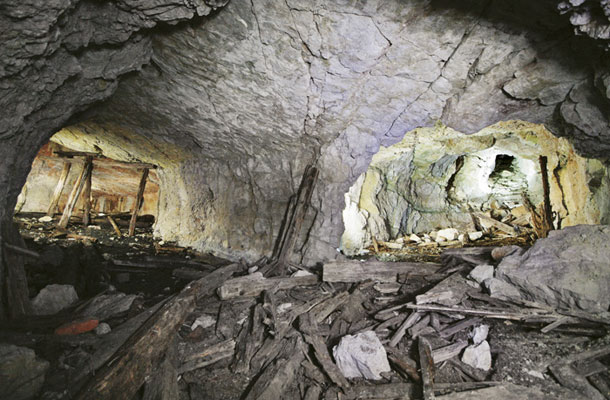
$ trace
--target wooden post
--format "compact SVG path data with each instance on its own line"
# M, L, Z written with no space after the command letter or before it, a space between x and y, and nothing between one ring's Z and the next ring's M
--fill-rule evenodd
M550 200L550 189L548 177L547 162L547 156L540 156L539 159L540 168L542 181L544 198L542 216L546 231L544 237L547 236L549 231L554 229L552 210Z
M87 175L91 173L92 165L92 158L87 158L84 165L82 170L71 192L67 202L63 213L59 223L58 224L58 228L66 228L74 208L82 190L84 186Z
M31 305L29 299L29 295L26 275L25 273L23 255L19 252L14 251L12 248L17 247L23 249L26 247L17 227L11 220L5 220L0 222L0 320L5 318L14 319L31 313Z
M305 170L303 176L297 195L297 200L291 216L287 221L286 232L283 243L281 244L278 257L278 266L281 275L285 275L285 263L289 261L300 233L313 192L313 191L319 172L316 167L309 165Z
M145 188L149 172L149 168L143 168L142 174L136 199L133 210L132 215L130 222L128 236L134 236L136 227L137 217L139 211L142 205Z
M84 202L83 225L87 227L90 223L90 217L92 205L91 193L92 187L92 180L93 164L91 164L91 170L85 178L84 197ZM87 158L87 162L90 160Z
M65 161L63 167L61 174L56 186L49 208L48 209L47 216L53 217L58 207L59 201L69 174L71 167L71 162Z
M107 218L114 230L118 237L122 237L122 234L118 226L114 220L109 214L107 217Z

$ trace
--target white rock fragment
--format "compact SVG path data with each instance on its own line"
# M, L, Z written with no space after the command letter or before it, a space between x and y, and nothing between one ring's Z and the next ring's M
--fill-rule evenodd
M310 276L315 275L307 271L303 270L299 270L297 271L290 276L293 277L297 277Z
M422 240L419 236L415 234L411 234L408 239L409 239L409 241L417 243L420 243Z
M545 379L544 375L540 372L535 370L526 370L526 373L530 375L539 379L543 380Z
M191 330L195 330L198 327L202 327L202 330L203 329L207 328L216 324L216 320L214 317L207 315L204 314L196 319L195 320L191 326Z
M475 368L481 369L487 372L491 367L491 356L490 347L487 341L485 340L478 345L472 345L466 348L462 356L462 362L463 362Z
M470 241L475 241L483 237L483 232L477 231L474 232L470 232L468 233L468 237Z
M471 334L471 337L473 342L475 346L480 344L485 340L487 339L488 334L489 330L489 326L483 324L474 328Z
M367 331L354 335L347 335L343 337L338 345L333 348L333 355L338 367L346 378L357 378L362 377L367 379L378 380L382 378L381 373L391 371L386 352L383 346L376 335L373 331Z
M94 329L95 334L99 336L107 334L111 332L111 328L109 325L109 324L102 322Z
M52 220L54 219L50 216L44 216L40 218L39 217L38 221L41 222L45 223L50 222L54 221Z
M494 266L485 264L483 264L476 267L469 273L468 278L473 280L480 284L484 281L488 279L493 278L494 274Z
M73 286L71 285L67 285L51 284L42 289L32 301L32 307L34 315L52 315L68 307L77 301L78 301L78 296Z
M454 228L445 228L447 229L442 229L437 232L437 241L441 238L445 240L446 241L452 241L457 239L459 234L458 230Z
M291 303L281 303L277 308L277 310L278 314L282 314L289 310L294 305Z

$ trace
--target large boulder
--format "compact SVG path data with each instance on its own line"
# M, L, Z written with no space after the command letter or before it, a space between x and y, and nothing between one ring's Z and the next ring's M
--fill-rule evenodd
M49 366L48 361L37 358L35 352L28 348L7 344L0 344L0 399L22 400L31 399L38 394L44 382L46 372Z
M542 302L555 307L568 308L578 308L592 312L607 311L610 305L610 244L610 225L578 225L560 230L550 232L548 238L539 240L525 253L510 255L503 259L496 271L496 278L513 285L519 289L523 297L535 301Z

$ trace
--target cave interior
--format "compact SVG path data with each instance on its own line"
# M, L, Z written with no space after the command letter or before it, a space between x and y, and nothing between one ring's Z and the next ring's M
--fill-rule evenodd
M0 8L0 127L0 399L185 399L610 399L610 3L604 0L532 1L468 0L273 1L265 0L53 0L6 1Z

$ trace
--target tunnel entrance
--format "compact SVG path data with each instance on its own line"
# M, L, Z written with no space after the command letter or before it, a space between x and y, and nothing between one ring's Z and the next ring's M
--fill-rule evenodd
M345 254L352 255L379 251L379 246L400 252L410 246L432 247L435 252L444 247L459 246L478 240L512 237L527 242L535 236L530 203L534 205L534 213L541 213L545 190L540 161L542 157L550 163L545 167L548 184L548 201L552 211L551 217L556 227L587 223L598 223L608 211L604 207L603 191L594 185L589 185L590 179L605 170L598 161L579 157L565 140L556 138L542 126L518 121L512 121L494 125L472 135L464 135L447 127L421 128L407 133L401 142L380 150L373 158L367 171L361 175L345 196L346 206L342 213L345 229L340 247Z

